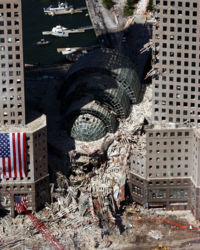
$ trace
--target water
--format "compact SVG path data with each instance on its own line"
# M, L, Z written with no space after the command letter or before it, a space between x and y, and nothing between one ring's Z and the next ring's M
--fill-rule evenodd
M50 36L44 36L45 39L51 41L51 44L46 46L40 47L34 44L42 38L42 31L50 31L53 27L57 25L61 25L68 28L76 28L91 25L89 17L84 15L88 12L79 13L72 15L71 14L67 15L48 16L43 13L43 9L49 6L50 4L57 5L58 1L56 0L22 0L23 12L23 26L24 48L24 60L26 64L38 63L43 64L52 64L66 62L65 57L61 53L57 53L56 49L59 48L84 46L88 46L96 44L97 40L95 34L93 30L78 34L72 34L67 38L61 38ZM68 3L73 5L75 8L85 6L85 0L67 0Z

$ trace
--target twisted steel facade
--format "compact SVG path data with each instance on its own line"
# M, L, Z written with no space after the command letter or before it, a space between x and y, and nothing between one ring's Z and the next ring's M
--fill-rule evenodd
M70 134L74 139L82 141L93 141L102 138L108 132L114 133L116 131L118 124L118 118L123 119L129 116L131 104L139 102L141 90L141 86L135 67L128 57L122 55L118 50L106 49L101 48L93 51L83 57L70 68L66 77L66 79L62 89L62 110L65 127L70 130Z

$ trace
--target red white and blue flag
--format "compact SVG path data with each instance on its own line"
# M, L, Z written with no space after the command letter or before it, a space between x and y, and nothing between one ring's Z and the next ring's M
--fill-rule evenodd
M24 211L23 207L25 207L27 209L28 207L27 196L15 196L14 198L15 206L17 213L20 213Z
M27 176L26 163L26 133L0 133L0 177L1 179L6 178L15 178L19 177L22 178Z

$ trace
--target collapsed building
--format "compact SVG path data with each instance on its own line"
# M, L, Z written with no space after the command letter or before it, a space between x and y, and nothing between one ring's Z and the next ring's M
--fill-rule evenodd
M147 87L144 97L142 102L133 106L132 111L127 119L120 122L117 132L113 134L109 134L98 141L88 142L75 141L75 149L69 152L72 170L67 186L68 187L62 190L67 193L69 201L75 200L74 209L77 209L81 215L85 215L89 208L93 214L91 215L95 221L108 221L112 224L116 224L118 220L117 215L125 202L129 200L130 197L127 191L127 179L129 184L131 180L130 178L131 164L134 154L139 148L144 151L145 144L143 141L145 137L144 131L145 117L147 117L150 111L151 103L151 88Z
M75 140L75 148L69 152L71 167L71 174L69 178L68 188L65 189L67 193L69 204L74 200L78 201L78 208L81 215L84 215L89 208L93 215L94 219L98 221L100 217L106 218L115 224L117 211L120 209L120 203L125 200L125 188L127 176L127 165L129 165L129 157L131 150L128 139L121 143L121 133L116 132L130 114L132 105L137 106L142 99L143 89L138 76L134 65L129 58L117 50L101 48L94 50L81 58L70 67L61 90L60 96L62 101L61 107L64 128L68 130L70 135ZM94 213L98 214L98 217L94 216Z
M95 50L83 57L69 69L65 82L62 88L62 105L63 125L69 130L71 135L75 140L86 141L94 141L104 137L108 133L114 133L117 129L119 119L126 119L130 113L131 104L135 104L140 101L142 88L134 65L129 58L125 56L116 50L106 49L101 49Z

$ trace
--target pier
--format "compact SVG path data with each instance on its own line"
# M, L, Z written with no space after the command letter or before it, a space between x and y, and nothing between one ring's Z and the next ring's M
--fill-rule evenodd
M59 10L59 12L57 11L51 11L45 14L52 16L57 15L71 14L82 13L82 12L87 10L87 7L79 7L81 8L77 8L75 9L73 8L69 10Z
M74 29L70 29L64 28L60 26L58 26L54 28L53 27L52 31L44 31L43 30L42 35L51 35L61 37L68 37L70 34L75 33L82 33L86 31L94 29L93 28L93 26L79 27L81 28ZM57 31L56 29L57 27Z
M60 53L65 54L66 50L70 55L70 52L74 53L73 52L81 51L85 50L88 51L92 50L96 48L100 48L99 47L98 43L97 45L93 45L88 47L77 47L63 48L57 48L57 52Z

